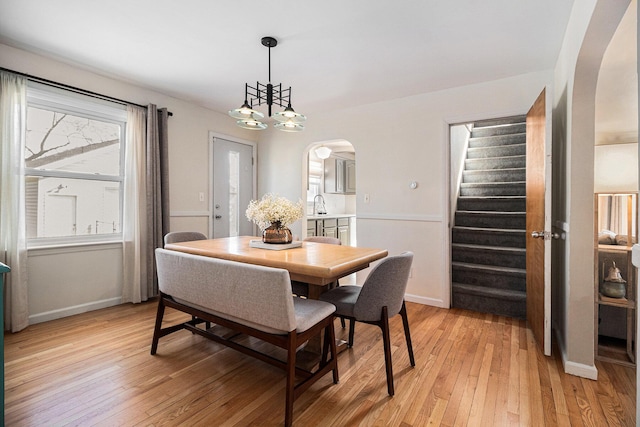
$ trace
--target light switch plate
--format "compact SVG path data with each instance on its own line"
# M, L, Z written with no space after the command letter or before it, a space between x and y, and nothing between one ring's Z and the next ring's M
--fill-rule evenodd
M632 247L632 264L636 267L640 267L640 244L634 244Z

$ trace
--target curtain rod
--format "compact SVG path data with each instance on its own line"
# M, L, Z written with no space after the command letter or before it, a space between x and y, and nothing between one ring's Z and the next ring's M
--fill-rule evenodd
M57 82L28 74L11 70L0 66L0 71L4 71L19 75L33 81L49 85L55 87L63 88L77 93L100 99L107 100L123 104L127 104L137 106L143 108L147 108L147 106L142 105L124 100L94 92L69 85ZM173 116L172 112L168 111L167 113L169 116Z

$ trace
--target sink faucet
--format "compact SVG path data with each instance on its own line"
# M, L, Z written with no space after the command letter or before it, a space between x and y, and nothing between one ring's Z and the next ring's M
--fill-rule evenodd
M326 214L326 210L325 203L324 199L322 195L319 194L314 197L313 206L313 215L320 214ZM320 200L318 203L318 199Z

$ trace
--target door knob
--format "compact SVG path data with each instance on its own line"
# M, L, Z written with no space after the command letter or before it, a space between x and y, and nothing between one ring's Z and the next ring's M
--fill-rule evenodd
M546 231L533 231L530 235L534 238L540 238L544 240L550 240L551 238L555 239L559 239L560 237L559 233L554 233Z
M215 219L220 219L223 217L220 215L215 215Z

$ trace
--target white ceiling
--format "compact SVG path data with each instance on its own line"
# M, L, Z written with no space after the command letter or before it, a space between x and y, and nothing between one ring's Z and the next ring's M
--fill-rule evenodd
M376 102L554 68L574 0L395 0L328 0L312 2L289 0L253 0L235 1L191 0L179 2L172 0L101 1L93 0L0 0L0 42L42 54L224 112L243 103L244 82L268 82L268 49L259 42L263 36L274 36L280 42L272 51L272 82L293 86L292 102L295 109L308 115L326 110Z

